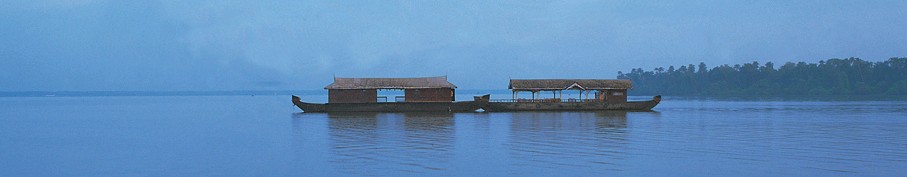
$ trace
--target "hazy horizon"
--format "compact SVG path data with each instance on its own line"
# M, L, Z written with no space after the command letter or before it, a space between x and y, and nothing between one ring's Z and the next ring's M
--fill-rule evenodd
M329 84L334 77L420 77L445 75L461 89L506 89L508 78L615 78L618 71L628 72L633 68L651 69L662 66L705 63L710 67L756 61L782 63L790 61L815 62L832 58L858 57L871 62L907 56L907 32L900 28L907 26L907 1L655 1L635 2L613 1L499 1L495 2L475 1L424 2L418 1L290 1L156 1L60 0L38 1L12 0L0 9L0 91L211 91L234 90L317 90Z

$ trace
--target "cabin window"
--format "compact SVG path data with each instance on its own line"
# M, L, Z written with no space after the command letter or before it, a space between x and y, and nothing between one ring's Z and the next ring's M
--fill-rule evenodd
M613 92L612 95L616 96L620 96L623 95L623 92Z
M395 98L395 102L405 102L405 96L396 96Z
M384 97L384 99L379 98L379 102L400 102L398 101L397 101L397 97L401 97L401 95L405 95L405 94L404 90L390 89L385 89L383 90L379 90L377 91L377 95L379 95L379 97Z

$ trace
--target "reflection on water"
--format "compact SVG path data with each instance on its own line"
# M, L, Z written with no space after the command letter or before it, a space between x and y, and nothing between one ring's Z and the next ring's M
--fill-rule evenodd
M907 132L903 108L907 103L812 103L790 102L703 102L689 101L676 104L667 103L656 112L523 112L501 113L374 113L300 114L295 116L294 121L326 120L326 125L315 124L293 126L299 128L326 127L326 137L310 134L294 134L310 141L315 137L326 141L327 156L323 157L336 173L359 175L396 175L405 174L475 176L567 176L595 174L638 175L700 174L707 176L760 175L769 170L770 174L795 176L816 175L905 174L907 166L907 138L901 135Z
M510 172L513 176L540 175L537 170L528 169L548 169L552 172L567 170L568 171L579 169L595 169L604 171L620 169L615 162L625 157L627 132L627 112L617 111L610 112L520 112L509 114L512 120L510 138L506 145L510 150L510 155L514 160L512 166L517 169ZM558 175L557 173L543 175Z
M299 114L293 115L298 120L320 116L325 116L327 120L327 146L331 157L329 163L340 173L358 175L390 175L400 172L422 174L450 174L451 170L472 166L493 165L506 166L506 169L497 170L503 175L538 175L538 169L565 170L572 168L604 170L615 170L619 168L617 161L625 157L627 138L628 112L616 111L607 112L533 112L511 113L353 113ZM656 115L655 111L632 114ZM300 133L296 136L311 136ZM305 126L293 126L300 129Z
M366 172L376 168L397 170L407 172L414 172L440 170L445 170L445 163L451 159L454 139L454 123L453 114L446 113L329 113L329 134L331 151L337 158L330 161L346 173L360 175L374 175L372 174L356 174L360 172Z
M341 114L301 113L282 96L149 97L133 97L0 98L0 160L0 176L378 176L903 176L907 171L907 101L759 101L681 100L667 98L652 112L525 112L503 113L353 113Z

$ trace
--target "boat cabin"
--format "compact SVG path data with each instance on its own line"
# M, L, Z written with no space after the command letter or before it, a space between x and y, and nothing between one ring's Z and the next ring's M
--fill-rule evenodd
M395 101L410 102L453 102L455 98L455 92L456 86L449 82L445 75L440 77L402 78L339 78L335 77L333 83L325 87L328 92L328 103L374 103L379 101L378 90L403 90L404 94L403 98L394 98ZM388 98L384 97L385 101Z
M605 79L511 79L509 87L512 91L513 102L520 102L527 101L536 102L543 101L566 102L596 102L623 103L627 103L627 90L631 88L631 80ZM563 91L577 91L580 93L578 98L563 98ZM518 98L518 92L532 92L532 99L522 99ZM540 99L542 92L552 92L552 98L544 99ZM591 98L589 93L594 93Z

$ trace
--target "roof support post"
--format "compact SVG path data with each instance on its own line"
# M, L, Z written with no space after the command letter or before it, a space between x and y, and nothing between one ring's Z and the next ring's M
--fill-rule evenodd
M589 99L589 93L592 91L590 90L586 90L585 93L585 99Z
M595 98L599 101L604 101L604 97L605 93L604 90L597 90L597 98Z

